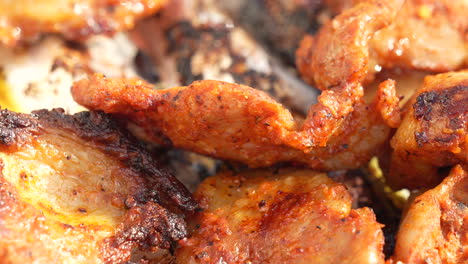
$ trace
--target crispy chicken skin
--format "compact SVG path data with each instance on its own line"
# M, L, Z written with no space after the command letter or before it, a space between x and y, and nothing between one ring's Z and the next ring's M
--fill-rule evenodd
M330 90L336 93L351 96L362 96L359 90L362 89L361 83L365 78L368 72L369 56L369 47L372 36L379 30L391 24L404 1L400 0L393 0L389 1L379 0L366 0L360 2L351 8L344 11L335 18L324 25L315 37L310 36L306 36L303 40L296 54L296 62L298 69L305 80L322 90ZM351 105L355 97L350 97L349 101ZM324 98L328 93L323 94Z
M391 141L393 152L390 165L390 171L387 177L389 183L397 188L404 187L410 188L433 187L439 183L443 175L439 175L438 168L446 166L451 166L459 163L466 164L468 160L468 77L468 71L460 71L441 74L426 77L423 86L415 95L401 125Z
M307 139L299 136L300 122L293 119L291 113L264 93L246 86L210 80L196 82L186 87L179 87L163 90L154 90L151 85L137 79L113 79L95 75L93 79L78 81L72 88L74 99L85 107L123 116L146 129L147 133L154 141L171 145L214 157L242 162L252 167L268 166L281 161L293 161L306 164L316 169L333 169L356 168L368 161L375 152L388 138L390 131L380 112L388 112L387 105L380 101L369 106L360 103L355 106L355 110L335 132L327 147L307 147ZM381 92L393 89L392 82L381 85Z
M429 0L416 0L400 1L388 1L369 0L360 2L353 7L345 11L323 27L315 37L309 35L304 38L297 52L296 64L304 79L323 90L332 88L344 81L351 84L356 80L372 80L374 74L382 69L389 69L393 68L439 72L443 72L457 70L466 65L468 57L468 22L466 18L466 11L468 7L468 2L463 0L459 1L445 0L441 1ZM394 6L386 10L385 6Z
M382 252L383 242L382 225L376 222L374 214L369 208L351 209L351 197L344 186L333 181L324 174L308 170L292 170L270 171L254 170L237 174L230 172L222 173L206 179L194 194L204 210L190 219L193 232L190 238L179 241L180 246L176 252L177 263L189 263L352 263L384 263L384 257Z
M460 166L456 166L452 170L449 176L440 184L435 188L430 190L419 196L413 201L406 214L402 222L398 233L394 255L389 263L421 264L426 263L467 263L468 259L468 207L466 206L468 202L468 176L466 171Z
M468 20L465 15L468 8L468 0L407 0L391 25L379 31L374 35L370 46L373 63L372 67L377 64L384 68L398 68L420 70L435 72L444 72L458 70L468 62Z
M105 114L97 112L82 112L72 116L64 114L62 110L57 109L52 111L42 110L34 112L30 115L16 113L5 110L0 111L0 263L126 263L132 261L139 263L161 263L176 241L186 236L185 215L192 213L197 207L189 192L171 174L159 168L156 162L133 137Z
M311 140L311 145L325 145L332 132L339 127L343 119L354 110L354 106L364 95L362 84L368 74L369 54L369 42L375 32L391 23L402 4L403 0L369 0L363 1L351 8L346 10L334 19L323 26L315 38L309 36L303 39L296 55L297 65L299 71L305 80L323 91L318 98L319 103L314 105L310 108L308 117L304 123L303 130Z
M11 45L15 45L18 41L25 40L32 40L42 33L60 33L67 38L79 40L93 34L110 34L120 30L131 28L134 24L137 18L151 14L158 10L167 0L38 0L0 0L0 43Z

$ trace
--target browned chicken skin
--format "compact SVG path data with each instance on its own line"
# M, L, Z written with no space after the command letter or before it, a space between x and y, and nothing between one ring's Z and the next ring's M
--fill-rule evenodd
M468 33L468 22L466 18L467 2L463 1L407 0L402 4L392 0L386 5L393 4L392 15L382 13L385 9L383 5L384 1L361 1L353 7L345 11L323 27L317 36L305 36L297 52L297 66L306 81L317 84L318 88L325 90L334 87L342 81L352 83L356 80L373 79L373 75L381 70L394 68L436 72L443 72L456 70L466 65L468 57ZM349 79L350 76L358 79ZM384 25L381 20L386 20Z
M236 174L229 172L216 175L205 180L194 194L204 209L190 220L193 231L192 237L179 242L180 246L176 253L177 263L183 264L190 263L334 263L383 263L384 259L382 251L383 237L380 224L376 222L373 212L369 208L351 209L351 197L344 186L333 181L324 174L306 170L282 170L278 172L255 170Z
M197 207L190 194L171 174L157 167L157 163L129 134L103 113L83 112L70 117L59 110L48 111L42 110L29 115L13 113L7 110L0 110L0 263L123 263L128 261L158 263L163 260L174 243L186 235L185 215L193 212Z
M369 60L369 42L374 33L392 22L403 1L399 0L385 1L379 0L364 1L345 11L323 26L315 38L307 37L303 40L297 52L297 66L304 79L324 91L318 98L319 103L310 108L308 117L304 123L302 131L311 139L310 145L324 146L332 132L339 127L344 118L354 110L354 105L363 97L363 90L362 83L367 76Z
M462 0L455 1L451 0L407 0L391 25L379 31L373 36L370 47L373 62L369 70L372 74L376 65L385 69L397 68L428 71L437 73L458 70L468 62L468 20L465 15L468 8L468 1Z
M394 255L389 263L421 264L428 263L468 263L468 176L466 171L460 166L456 166L452 170L449 176L440 184L435 188L430 190L419 196L413 201L406 214L402 222L398 233Z
M92 34L109 34L132 27L137 18L151 14L158 10L167 0L38 0L0 0L0 43L10 45L14 45L19 41L33 39L43 33L60 33L70 39L82 39Z
M409 188L432 187L440 182L443 175L439 175L438 168L446 166L451 166L459 163L466 164L468 160L468 80L468 71L445 73L426 77L423 87L416 93L400 126L391 141L393 152L390 165L390 171L387 177L389 183L397 188L405 187Z
M307 147L307 143L300 143L309 139L300 137L300 122L294 120L289 111L262 92L246 86L216 81L200 81L186 87L179 87L163 90L154 90L151 85L137 79L113 79L95 75L92 79L79 81L73 86L72 91L75 100L86 107L124 116L129 120L143 127L152 140L219 158L243 162L253 167L268 166L281 161L293 161L306 164L317 169L333 169L356 168L368 161L389 136L390 130L380 112L388 113L390 106L382 101L388 96L382 95L377 103L367 106L361 102L355 106L355 110L334 133L326 147ZM381 94L393 94L387 90L394 88L390 81L381 86ZM393 114L385 115L386 119Z

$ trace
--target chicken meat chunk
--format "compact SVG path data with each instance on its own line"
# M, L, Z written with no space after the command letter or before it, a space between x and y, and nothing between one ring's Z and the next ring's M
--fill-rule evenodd
M181 148L218 158L242 162L252 167L261 167L283 162L291 161L306 164L313 168L326 170L335 169L356 168L367 162L380 146L384 144L390 134L390 128L386 123L396 123L398 99L395 97L393 83L388 82L380 87L380 95L374 104L366 105L362 102L355 106L355 110L331 136L329 144L325 147L311 147L307 144L311 139L302 135L301 120L295 120L289 111L262 92L246 86L210 80L195 82L189 86L160 90L156 90L150 85L140 79L117 79L107 78L96 74L93 78L77 82L71 90L76 101L84 106L94 110L99 110L125 117L145 129L149 139L156 142Z
M308 170L298 170L284 169L276 172L256 170L238 173L226 172L206 179L195 192L195 196L204 210L189 219L192 232L192 236L179 242L180 246L176 252L177 263L327 263L358 263L384 263L382 225L376 221L374 214L370 208L351 209L351 197L344 185L336 183L324 174Z
M460 163L465 165L468 161L468 142L467 138L468 124L468 71L460 71L441 74L426 77L423 87L417 91L401 124L390 142L393 149L389 172L387 176L388 182L396 188L406 187L410 188L433 187L438 184L445 175L440 168L451 166Z
M133 137L105 114L97 112L83 112L70 116L57 109L50 111L44 110L36 111L29 115L16 113L6 110L0 110L0 263L127 263L131 261L141 263L161 263L166 259L177 240L186 236L185 216L191 214L197 207L189 192L170 173L159 167L157 163Z
M403 219L398 232L397 237L394 255L389 263L421 264L426 263L468 263L468 209L467 205L468 201L468 175L465 169L460 166L455 166L452 170L450 174L443 182L433 189L429 190L416 198L411 204L406 214Z
M35 39L42 33L59 33L69 39L81 40L93 34L110 34L125 29L133 27L136 19L149 15L157 11L167 0L64 0L66 1L58 0L0 0L0 43L12 46L21 41L30 41Z

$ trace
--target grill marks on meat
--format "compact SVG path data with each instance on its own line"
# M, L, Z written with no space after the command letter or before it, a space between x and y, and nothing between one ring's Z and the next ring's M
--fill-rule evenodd
M351 197L344 186L334 182L324 174L305 170L294 171L285 169L276 172L255 170L238 173L226 172L206 179L195 192L195 196L204 209L189 220L193 230L192 236L180 242L180 247L175 254L178 263L275 263L384 263L382 250L383 240L381 225L377 223L371 210L367 208L351 209Z
M173 248L174 242L186 236L185 215L192 213L197 207L190 194L170 173L158 167L157 163L133 137L117 123L101 112L82 112L72 116L64 114L62 110L57 109L50 111L42 110L34 112L30 115L14 113L7 110L0 110L1 137L0 146L1 175L0 180L0 230L2 234L0 260L7 263L27 263L33 260L44 262L111 263L146 260L150 263L158 263L167 257L166 249Z
M53 0L42 0L38 1L22 0L13 1L5 0L0 0L0 43L13 46L19 42L33 40L38 37L42 33L60 33L69 39L80 40L94 34L111 34L115 32L133 27L136 19L149 15L159 10L166 0L126 0L122 1L102 0L82 0L78 1L72 0L61 1Z
M449 176L441 183L433 189L429 190L416 198L411 204L404 217L397 235L396 245L394 255L391 263L423 263L465 263L468 257L467 253L468 241L468 209L467 205L468 201L467 197L468 189L468 176L465 170L460 166L455 166L451 171Z
M368 106L361 102L355 106L355 110L349 117L344 119L339 129L335 130L328 145L324 147L309 147L305 143L310 139L301 137L300 122L294 120L290 112L265 94L259 91L246 86L216 81L200 81L186 87L179 87L163 90L154 90L151 85L137 79L113 79L95 75L93 79L77 82L72 89L73 96L77 102L89 108L123 116L143 127L153 140L159 143L168 144L218 158L239 161L254 167L267 166L283 161L293 161L306 164L314 168L323 169L332 169L355 168L365 163L385 141L391 131L380 114L383 110L381 100ZM381 87L381 92L392 88L391 83Z
M467 150L468 110L468 71L460 71L426 77L423 87L417 92L410 108L401 125L392 139L391 144L394 151L392 157L388 179L390 183L396 187L418 188L423 187L432 187L439 183L442 176L439 172L438 168L454 165L458 163L465 164L468 160Z

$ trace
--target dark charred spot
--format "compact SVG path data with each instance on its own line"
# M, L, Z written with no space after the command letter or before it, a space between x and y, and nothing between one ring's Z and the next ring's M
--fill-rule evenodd
M261 200L258 205L261 209L263 207L266 205L266 201L265 200Z
M418 145L418 147L422 147L423 145L428 143L429 142L426 132L415 132L414 135L415 133L415 138Z
M94 142L98 148L105 153L114 157L133 170L144 177L147 182L148 189L137 195L138 202L154 201L175 212L191 212L198 206L192 198L189 192L177 179L160 165L137 139L126 130L123 125L102 112L83 112L72 115L66 115L62 109L55 109L51 111L44 110L34 111L32 115L45 127L61 128L73 133L82 139Z
M419 95L416 99L416 103L413 105L414 111L414 115L416 119L422 119L426 121L431 121L433 116L435 115L434 111L441 113L449 118L453 118L458 116L461 114L466 115L468 112L468 86L460 85L446 89L424 92ZM452 124L452 126L458 126L458 124Z
M136 67L138 73L142 78L151 83L155 83L159 81L160 77L157 72L155 64L153 62L152 58L148 55L140 50L139 50L134 60Z
M144 205L135 206L130 209L124 217L123 223L119 230L114 238L114 242L118 245L122 245L126 242L135 243L140 249L147 250L154 247L169 248L173 246L172 241L176 241L184 238L187 234L185 222L177 215L169 212L155 203L150 202Z
M30 137L39 132L39 124L29 117L28 115L16 113L5 109L1 109L0 112L0 145L9 146L16 144L20 144L24 141L29 139Z

